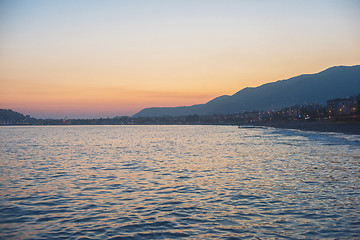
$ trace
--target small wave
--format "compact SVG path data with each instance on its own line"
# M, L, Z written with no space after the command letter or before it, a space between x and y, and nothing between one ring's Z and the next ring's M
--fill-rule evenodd
M322 143L328 145L349 145L360 146L360 136L354 135L348 135L340 133L317 132L288 129L273 129L268 133L271 135L280 135L288 137L302 137L309 141L321 142ZM286 139L288 140L287 141L283 142L291 145L292 144L291 140L300 140L298 139Z

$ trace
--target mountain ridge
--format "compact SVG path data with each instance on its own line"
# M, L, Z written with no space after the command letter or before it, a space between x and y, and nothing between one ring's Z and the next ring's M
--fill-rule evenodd
M175 107L158 107L146 108L135 114L133 117L180 116L194 114L202 115L223 114L252 111L275 110L285 107L296 105L316 103L323 104L329 99L347 97L360 93L360 65L346 66L334 66L317 73L311 74L303 74L286 79L268 83L255 87L247 87L240 90L232 95L222 95L211 100L206 103L189 106Z

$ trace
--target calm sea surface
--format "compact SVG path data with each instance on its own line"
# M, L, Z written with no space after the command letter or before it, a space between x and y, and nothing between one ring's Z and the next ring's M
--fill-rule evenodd
M294 130L281 130L270 128L240 128L233 126L41 126L37 127L0 127L0 239L325 239L351 239L360 238L360 136L329 133L303 132Z

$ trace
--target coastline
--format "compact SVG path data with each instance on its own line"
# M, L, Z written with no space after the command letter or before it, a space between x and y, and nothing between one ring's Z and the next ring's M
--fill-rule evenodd
M292 129L302 130L306 131L329 132L343 133L346 134L360 135L360 121L340 121L322 120L317 121L280 121L276 122L258 123L254 123L248 124L254 126L264 126L277 128Z

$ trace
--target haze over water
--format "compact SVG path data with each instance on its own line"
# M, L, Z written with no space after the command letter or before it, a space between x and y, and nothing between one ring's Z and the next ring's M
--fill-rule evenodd
M59 126L53 127L40 126L36 127L1 127L0 162L0 239L267 239L271 238L286 239L310 239L329 238L353 239L360 236L359 180L360 137L354 135L278 130L271 128L238 128L234 126Z

